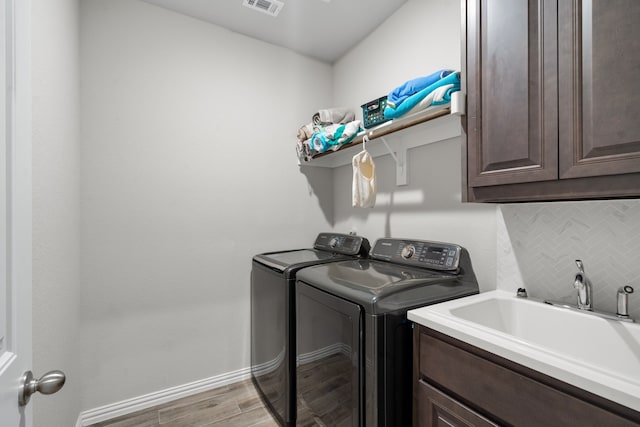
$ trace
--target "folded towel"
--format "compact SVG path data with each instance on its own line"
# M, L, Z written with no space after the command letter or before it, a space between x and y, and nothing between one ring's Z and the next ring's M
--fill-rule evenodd
M412 114L423 110L428 108L432 106L445 104L450 102L451 96L452 91L458 91L461 89L454 84L449 84L437 88L421 100L410 110L406 114Z
M301 163L306 162L312 160L313 156L319 153L319 151L315 150L312 144L313 139L309 139L301 142L299 139L296 143L296 152L297 156ZM317 147L322 148L323 141L319 140L315 142L317 142ZM325 140L326 147L323 149L326 151L332 147L327 144Z
M296 153L299 160L301 162L308 160L309 156L310 156L309 151L309 147L307 143L306 145L306 141L302 141L298 140L296 144Z
M312 120L313 124L317 125L336 124L342 124L350 122L355 119L355 113L351 109L344 107L338 107L336 108L322 109L313 115Z
M327 151L329 147L326 136L323 132L317 132L312 135L309 141L310 148L314 151L318 153L323 153Z
M317 153L322 153L331 150L337 150L340 146L348 143L352 141L360 130L361 128L361 120L355 120L345 124L336 124L325 127L320 131L314 133L309 141L309 145L312 150Z
M339 124L330 125L324 128L324 132L328 140L330 145L341 145L345 144L347 140L352 139L360 131L361 127L361 120L354 120L345 124L337 125Z
M460 90L460 78L458 72L454 72L441 79L406 99L404 101L401 105L396 108L393 108L387 105L384 111L384 117L392 119L397 118L405 114L411 110L422 100L439 87L445 86L453 84L454 86L448 89L444 96L449 95L449 101L450 99L450 93ZM448 102L448 100L440 100L439 104Z
M440 105L447 104L451 102L451 97L453 92L457 92L460 91L460 86L459 84L455 84L451 87L445 88L443 91L442 96L435 95L432 105Z
M297 137L299 141L303 141L307 140L311 137L314 132L314 130L313 123L309 123L301 127L300 128L297 133Z
M410 80L404 83L391 91L387 98L387 106L394 108L399 107L406 99L450 74L455 70L443 69L426 76Z

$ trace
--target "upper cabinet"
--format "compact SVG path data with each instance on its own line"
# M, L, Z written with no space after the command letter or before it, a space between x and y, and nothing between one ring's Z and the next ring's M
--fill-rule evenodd
M466 76L467 112L463 191L468 201L506 201L565 200L640 196L640 50L640 0L622 0L610 2L600 0L466 0L463 76Z
M593 1L575 1L561 0L559 4L558 16L559 62L559 102L560 178L568 178L633 173L640 171L640 6L639 0Z

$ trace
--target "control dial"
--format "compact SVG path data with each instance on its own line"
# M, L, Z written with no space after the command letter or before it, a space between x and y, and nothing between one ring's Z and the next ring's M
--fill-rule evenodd
M401 252L401 256L406 259L408 259L412 258L415 253L415 247L412 245L408 245L404 246Z
M339 240L338 238L334 237L329 241L329 246L332 248L336 248L334 247L338 246Z

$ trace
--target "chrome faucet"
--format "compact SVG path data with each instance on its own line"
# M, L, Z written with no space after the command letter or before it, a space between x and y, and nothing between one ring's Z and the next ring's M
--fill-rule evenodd
M581 260L575 260L578 270L575 276L574 282L574 286L578 291L577 305L568 304L564 302L546 300L542 301L547 304L562 308L573 310L586 311L590 314L595 315L610 320L615 320L627 322L636 322L629 314L629 295L633 293L634 289L629 285L619 288L617 294L617 312L614 314L593 309L592 302L592 286L584 271L584 266Z
M591 311L592 309L592 291L591 284L587 277L585 273L583 264L581 260L575 260L576 264L578 268L578 273L576 273L574 282L574 286L578 291L578 301L577 305L579 309Z

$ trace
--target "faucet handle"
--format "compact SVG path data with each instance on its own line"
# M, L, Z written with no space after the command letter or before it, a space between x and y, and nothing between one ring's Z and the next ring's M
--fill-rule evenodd
M628 307L628 295L634 292L633 287L628 285L619 288L617 294L617 316L621 318L629 318Z
M620 288L619 289L618 291L619 293L630 294L634 292L634 288L632 286L628 285L625 286Z

